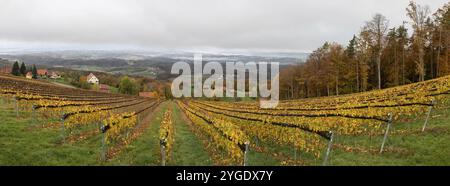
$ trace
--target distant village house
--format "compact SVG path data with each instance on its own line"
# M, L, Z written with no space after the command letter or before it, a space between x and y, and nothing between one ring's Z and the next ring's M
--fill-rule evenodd
M53 71L52 70L50 77L52 79L60 79L61 77L57 72Z
M47 77L48 75L48 70L46 69L38 69L37 72L38 76L43 77Z
M90 73L87 77L87 82L93 84L97 84L98 86L99 82L99 79L92 73Z
M26 77L28 79L32 79L33 77L33 76L32 72L27 72Z

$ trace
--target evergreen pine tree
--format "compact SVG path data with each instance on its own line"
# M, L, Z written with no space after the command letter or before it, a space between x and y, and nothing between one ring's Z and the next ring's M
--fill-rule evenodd
M20 74L20 68L18 62L17 61L13 64L12 71L12 75L19 76Z
M33 64L32 69L32 77L33 79L37 79L37 77L38 75L36 66Z
M20 74L24 76L26 75L27 71L26 66L24 62L23 61L20 67Z

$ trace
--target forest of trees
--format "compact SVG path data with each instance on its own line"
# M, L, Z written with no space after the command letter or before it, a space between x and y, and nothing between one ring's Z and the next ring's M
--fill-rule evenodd
M313 52L306 62L287 68L281 72L280 81L280 99L291 99L345 94L384 88L422 81L450 74L450 64L449 60L450 48L450 3L447 3L432 14L427 6L419 5L411 1L406 9L406 15L410 18L401 25L390 27L388 19L380 14L375 14L371 20L367 21L358 34L354 35L346 46L333 42L327 42ZM409 24L412 30L408 30L406 24Z

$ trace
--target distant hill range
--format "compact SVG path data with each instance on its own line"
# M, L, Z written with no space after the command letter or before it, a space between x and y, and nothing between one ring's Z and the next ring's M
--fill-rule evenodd
M50 68L66 68L78 70L108 72L106 73L136 75L149 77L157 79L166 79L171 77L170 72L172 64L181 61L192 63L194 54L193 52L177 52L169 53L165 52L131 51L106 51L90 50L88 51L51 51L53 52L41 51L13 52L0 54L0 58L7 59L13 61L17 60L22 61L28 64L34 64L47 66ZM202 53L204 62L214 61L219 63L232 62L279 62L282 66L287 65L301 63L305 61L310 53L287 53L265 52L263 53L229 54L207 53Z

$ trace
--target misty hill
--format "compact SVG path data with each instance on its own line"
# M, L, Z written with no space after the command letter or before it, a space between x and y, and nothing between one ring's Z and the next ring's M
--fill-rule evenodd
M53 68L67 68L86 71L96 71L117 74L124 74L144 76L159 79L166 79L170 77L170 71L173 63L181 61L192 63L193 59L194 53L190 52L172 52L174 53L160 52L118 51L55 51L49 52L46 51L42 52L17 52L13 53L1 54L0 58L22 61L28 64L34 64L41 65ZM208 53L203 55L203 59L204 63L212 61L221 63L230 62L280 62L281 65L286 65L300 63L306 60L308 53L265 53L243 54L220 54Z

